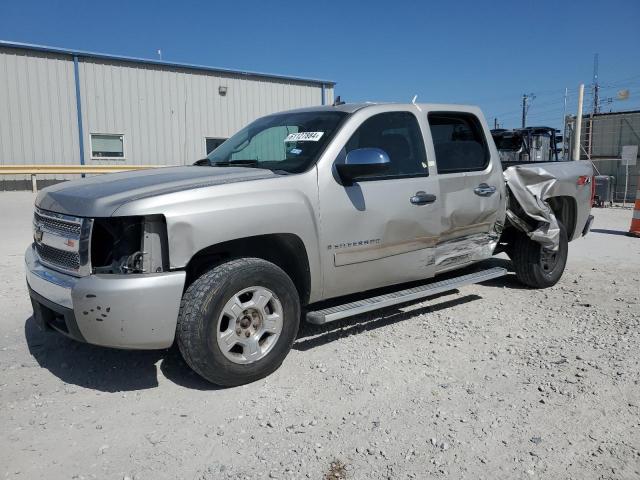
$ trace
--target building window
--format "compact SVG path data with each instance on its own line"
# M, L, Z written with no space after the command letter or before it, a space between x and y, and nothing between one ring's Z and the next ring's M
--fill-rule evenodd
M118 134L91 134L91 157L94 159L124 159L124 135Z
M208 155L225 141L227 139L219 138L205 138L205 143L206 155Z

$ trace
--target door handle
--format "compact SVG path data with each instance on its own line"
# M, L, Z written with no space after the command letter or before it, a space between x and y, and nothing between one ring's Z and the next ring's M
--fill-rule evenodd
M436 201L436 196L432 194L428 194L423 191L418 191L415 195L410 198L410 202L415 205L423 205L432 203Z
M486 197L488 197L492 195L496 192L496 187L494 186L490 186L486 183L482 183L475 188L474 189L474 193L479 196Z

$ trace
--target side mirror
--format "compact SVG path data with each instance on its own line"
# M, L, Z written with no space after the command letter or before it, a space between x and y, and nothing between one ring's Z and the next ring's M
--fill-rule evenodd
M390 165L390 160L388 154L384 151L378 148L359 148L348 153L344 164L336 164L336 169L341 179L345 185L349 186L356 180L377 175L382 173L389 169Z

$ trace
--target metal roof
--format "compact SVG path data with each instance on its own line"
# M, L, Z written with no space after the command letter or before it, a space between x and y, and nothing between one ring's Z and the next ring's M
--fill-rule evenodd
M601 112L593 114L588 112L583 113L583 118L589 118L593 116L594 118L599 117L606 117L611 116L622 115L635 114L640 113L640 110L625 110L627 111L605 112ZM577 116L573 113L570 117L574 118Z
M200 65L141 58L78 50L32 44L2 40L0 40L0 47L20 49L68 55L73 56L142 64L146 64L167 67L188 69L251 77L258 77L285 80L329 86L334 86L336 82L328 80L316 79L300 77L265 73Z

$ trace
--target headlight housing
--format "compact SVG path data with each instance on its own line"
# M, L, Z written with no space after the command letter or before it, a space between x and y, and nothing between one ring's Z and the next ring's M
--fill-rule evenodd
M90 248L92 272L99 274L130 274L155 273L168 270L168 255L166 222L163 216L158 215L150 216L120 217L98 218L94 219Z

